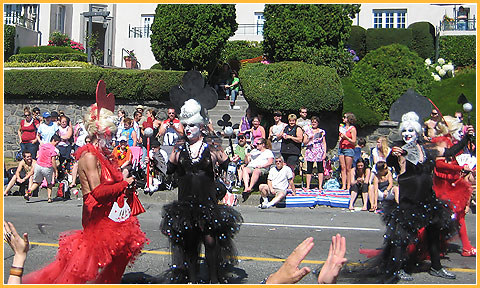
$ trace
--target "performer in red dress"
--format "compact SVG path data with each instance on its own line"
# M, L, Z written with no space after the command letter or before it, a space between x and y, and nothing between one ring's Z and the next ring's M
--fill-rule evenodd
M26 275L23 280L24 284L39 283L54 283L71 284L94 283L119 283L126 267L140 252L146 240L145 235L141 230L138 220L134 216L145 211L141 205L135 193L134 189L129 187L134 178L123 179L122 173L110 158L111 154L105 147L115 133L116 126L113 122L113 105L105 106L101 105L97 88L97 103L92 105L90 114L85 116L86 128L92 140L92 144L85 145L76 152L76 158L79 164L79 174L83 195L82 230L66 232L60 236L59 247L55 260L43 268ZM97 104L100 109L98 114Z

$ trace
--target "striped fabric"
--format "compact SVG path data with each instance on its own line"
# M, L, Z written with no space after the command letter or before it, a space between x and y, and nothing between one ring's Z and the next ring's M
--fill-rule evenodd
M297 188L295 196L291 195L292 192L289 188L285 201L285 207L313 207L317 205L321 205L342 208L348 208L350 196L349 192L346 190L331 190L307 189Z

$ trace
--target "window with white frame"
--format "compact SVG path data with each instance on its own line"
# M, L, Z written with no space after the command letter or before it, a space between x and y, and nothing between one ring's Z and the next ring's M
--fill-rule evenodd
M264 18L263 12L255 12L256 25L256 29L255 30L257 35L263 35L263 26L265 21Z
M384 10L374 9L373 12L373 28L406 28L406 21L407 9L388 9Z
M8 24L12 25L13 24L17 24L22 12L22 5L20 4L5 4L4 7L4 24Z
M66 10L65 6L61 5L58 5L56 11L56 16L55 14L56 19L55 24L55 30L61 32L61 33L65 33L65 14Z

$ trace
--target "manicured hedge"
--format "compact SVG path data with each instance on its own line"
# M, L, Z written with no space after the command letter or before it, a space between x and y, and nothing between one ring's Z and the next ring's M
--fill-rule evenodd
M249 59L264 55L263 54L263 50L261 42L253 41L237 40L235 41L230 41L226 42L224 49L223 47L221 58L223 62L229 62L232 60L238 60Z
M375 29L371 28L367 29L366 36L366 40L367 52L373 51L381 47L396 43L409 47L410 47L413 39L413 34L411 29L399 29L393 28Z
M66 61L54 60L50 62L15 62L17 61L10 62L6 62L4 63L4 67L77 67L90 68L94 65L86 62L78 61Z
M185 72L179 71L137 70L101 69L102 68L79 69L50 69L32 70L28 69L16 70L5 70L4 75L4 94L5 98L27 98L50 99L54 98L65 99L74 98L91 99L95 96L95 91L98 80L103 79L107 86L107 92L114 94L116 98L120 98L134 100L154 100L163 101L168 100L171 87L175 85L179 85Z
M279 62L266 65L260 63L248 64L239 71L240 80L243 87L245 97L249 102L253 102L259 109L269 111L280 109L288 113L297 113L300 107L307 107L313 113L317 113L323 111L337 111L341 109L343 98L343 91L339 77L333 68L292 61L293 62Z
M361 59L366 55L366 29L360 26L352 26L351 29L350 36L346 43L349 47L355 51L357 56Z
M19 54L34 54L41 53L56 54L73 53L84 54L86 53L70 48L72 47L51 46L27 46L19 48Z
M295 58L300 59L304 62L311 64L325 66L330 67L335 69L337 73L340 77L346 77L350 75L351 69L353 69L354 63L353 58L354 56L345 49L339 49L329 46L324 46L320 48L310 47L297 47L294 52Z
M15 46L15 35L16 31L14 26L8 25L4 25L4 60L9 58L10 56L14 54Z
M87 62L87 54L81 53L70 53L56 54L40 53L35 54L17 54L10 57L7 61L26 62L48 62L56 60L65 61L78 61Z
M418 22L411 24L408 28L412 30L412 36L413 36L411 45L409 47L411 50L417 52L418 55L424 59L429 58L433 58L435 53L435 28L428 22Z
M371 109L381 114L387 119L390 107L408 88L412 88L422 95L426 95L431 89L433 82L433 78L425 69L424 60L405 46L398 44L391 45L382 47L367 54L362 60L357 63L352 71L352 81L368 104Z
M475 65L476 61L476 35L460 35L458 36L441 36L439 40L439 57L446 59L453 62L456 67L462 67L466 66Z

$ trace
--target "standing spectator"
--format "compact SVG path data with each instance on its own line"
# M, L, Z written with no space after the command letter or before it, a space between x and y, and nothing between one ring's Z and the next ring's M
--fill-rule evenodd
M73 130L67 117L64 115L60 117L60 126L58 131L58 135L59 135L61 139L56 148L59 150L59 166L62 171L60 171L64 173L69 169L67 168L71 162L71 149L72 151L71 139L73 134ZM65 170L64 172L62 166L65 162Z
M24 107L24 115L25 119L22 119L18 130L18 134L20 142L21 152L22 153L25 151L29 151L35 160L38 149L37 129L40 124L37 120L33 118L31 113L28 107Z
M24 194L26 190L30 190L33 183L33 178L34 168L36 164L36 160L32 159L32 153L26 150L22 152L23 159L19 163L16 170L15 175L14 174L4 191L4 196L10 195L10 191L12 187L16 184L20 187L19 190L20 195Z
M168 114L167 119L163 121L159 129L157 137L161 139L163 136L163 144L162 148L166 151L169 156L173 149L173 147L177 141L179 137L183 136L184 127L180 121L177 117L174 107L170 107L167 112Z
M137 111L134 112L133 125L132 127L134 128L136 137L136 145L133 146L140 146L141 142L142 144L141 133L141 122L143 114L137 110Z
M259 188L263 202L263 203L258 206L262 209L267 209L275 205L286 196L288 187L293 190L293 195L295 195L295 188L293 180L293 175L292 171L288 166L284 165L284 158L280 155L275 156L275 167L270 168L267 180L267 184L260 184ZM268 201L268 196L272 195L275 196L271 201Z
M120 138L123 136L125 136L127 140L127 142L130 147L138 145L137 144L137 137L136 132L133 127L133 121L132 119L127 117L127 118L124 119L124 127L125 127L121 134Z
M460 6L457 15L457 29L460 30L468 30L468 11L462 6Z
M135 112L139 112L141 115L141 116L138 122L141 128L141 124L142 125L145 120L146 122L146 116L144 114L145 107L141 105L137 105L135 109ZM134 113L134 117L135 119L135 115Z
M386 161L386 159L390 153L391 150L388 145L388 141L386 137L379 137L376 142L376 146L372 150L372 155L373 165L380 161Z
M86 131L85 126L82 119L79 119L73 130L74 138L74 151L78 151L76 150L84 145L85 145L85 141L87 136L88 136L88 132Z
M56 146L61 140L59 135L56 134L51 137L51 142L40 145L38 153L37 165L35 165L34 170L33 183L30 189L26 193L24 197L27 201L30 200L31 195L33 190L37 189L44 179L45 179L47 183L47 187L48 203L53 202L52 197L52 187L58 174L56 159L58 155L57 151Z
M353 125L356 121L355 115L352 113L345 113L342 124L340 124L339 131L339 146L338 155L341 168L342 190L349 190L351 185L350 181L350 177L351 173L354 154L354 149L356 144L357 136L357 130Z
M147 155L147 143L148 145L147 137L148 139L149 137L150 144L150 146L154 138L155 140L159 130L159 126L160 122L155 119L156 115L156 111L152 109L148 109L146 112L146 116L147 116L146 120L143 122L142 127L142 136L141 134L142 142L141 140L142 148L142 157L141 162L145 164L145 158ZM150 127L153 131L152 136L148 137L145 134L145 129Z
M362 212L367 210L369 192L368 190L369 186L368 182L370 178L370 170L368 170L365 162L360 158L355 165L355 169L351 170L350 180L351 183L350 192L351 195L349 205L349 210L354 210L354 204L359 192L362 193L362 197L363 203Z
M60 126L59 116L60 116L58 112L54 111L52 111L51 113L50 111L51 117L51 121L56 123L58 127L59 126Z
M311 119L308 118L308 111L306 107L302 107L299 111L299 117L296 121L296 124L302 128L303 129L310 125L311 125Z
M257 141L256 148L249 153L247 153L245 158L247 165L243 170L242 178L244 182L245 191L241 194L245 202L251 192L251 191L261 175L267 175L270 167L274 161L274 156L270 149L266 149L266 141L263 137ZM252 175L250 179L250 174Z
M368 193L369 195L371 207L370 212L376 212L378 207L378 201L389 200L395 200L398 205L399 201L399 191L397 186L393 186L393 179L392 174L389 169L385 161L378 161L375 166L375 170L378 172L374 176L372 185L370 185Z
M117 125L116 140L116 145L120 144L119 143L118 139L120 138L123 131L125 127L124 122L124 120L127 116L127 114L125 110L119 110L118 113L116 124Z
M112 154L114 158L122 172L124 179L128 178L131 170L132 170L132 153L130 148L127 143L127 138L123 135L122 135L119 140L120 144L113 149Z
M271 126L269 130L269 138L271 142L271 149L274 154L275 155L279 154L281 149L282 137L284 128L288 125L286 123L282 122L282 112L278 110L277 110L273 112L274 121L274 125Z
M56 134L59 127L56 122L57 121L52 121L52 118L50 113L48 112L44 112L43 115L44 123L41 123L37 131L37 140L40 145L42 144L49 143L53 135Z
M42 123L43 119L41 115L40 110L38 107L34 107L32 110L33 118L39 122L37 123Z
M301 127L296 124L297 118L296 114L290 114L288 117L288 125L284 128L284 132L282 136L283 140L282 141L281 149L281 153L287 165L291 168L293 173L295 174L295 170L298 163L299 158L301 151L301 144L303 140L303 131Z
M425 128L424 130L425 134L424 136L425 140L430 141L433 137L442 136L448 133L448 130L445 124L442 119L442 118L437 109L432 109L432 111L430 115L430 119L429 119L424 122Z
M311 126L307 127L304 133L305 135L304 139L307 140L303 143L306 145L305 158L304 158L307 164L306 177L306 188L310 190L310 185L313 172L313 164L316 163L318 176L319 189L322 189L324 168L323 163L326 156L327 149L325 135L326 137L326 132L322 129L318 127L319 123L319 119L316 115L311 118Z
M252 128L250 128L251 136L251 143L253 143L253 145L256 145L256 142L260 139L266 139L266 133L264 127L260 125L260 120L258 117L254 117L252 121Z
M231 73L231 77L230 81L231 81L229 84L225 85L226 95L227 99L231 100L230 101L230 109L234 108L236 98L239 93L239 85L240 87L238 75L236 71L232 71Z
M252 122L251 113L251 108L247 108L245 112L245 114L241 119L239 127L240 134L241 133L245 134L246 140L247 138L247 143L250 144L251 142L251 134L250 130L252 126L251 120Z
M360 137L357 139L357 143L354 149L354 156L353 163L355 163L361 158L365 160L368 160L368 162L366 162L368 168L369 166L370 168L370 161L367 159L371 158L370 157L367 153L362 150L366 145L366 139L362 137Z

